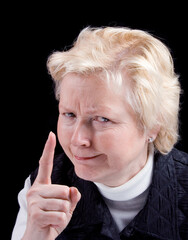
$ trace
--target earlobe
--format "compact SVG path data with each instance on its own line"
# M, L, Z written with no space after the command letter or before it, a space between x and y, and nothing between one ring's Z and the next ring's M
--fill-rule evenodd
M147 140L148 143L150 143L154 142L160 130L160 126L158 125L153 128L153 129L149 131L147 135L148 135Z
M154 141L153 137L150 137L147 139L148 143L152 143Z

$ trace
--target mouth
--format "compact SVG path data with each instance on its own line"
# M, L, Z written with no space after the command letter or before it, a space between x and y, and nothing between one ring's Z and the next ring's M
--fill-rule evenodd
M79 161L85 161L94 159L100 156L102 154L99 155L86 157L78 156L74 155L74 158Z

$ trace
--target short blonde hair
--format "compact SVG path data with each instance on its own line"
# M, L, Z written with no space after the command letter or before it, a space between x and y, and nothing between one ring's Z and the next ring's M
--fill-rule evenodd
M171 55L168 49L161 41L144 31L121 27L89 28L89 27L82 30L79 35L73 46L70 50L59 52L54 52L49 58L47 64L49 72L54 80L56 85L56 98L59 99L59 86L64 76L68 73L91 74L105 74L106 78L109 82L113 80L121 87L124 82L125 75L124 72L128 75L131 82L131 89L125 93L126 98L136 115L140 125L144 129L152 129L157 127L161 128L154 142L155 148L162 153L166 154L171 150L178 139L178 121L180 86L176 73L175 75L173 61Z

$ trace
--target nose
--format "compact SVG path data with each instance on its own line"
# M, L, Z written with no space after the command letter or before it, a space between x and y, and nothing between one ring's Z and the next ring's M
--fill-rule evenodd
M79 122L76 124L75 125L71 140L71 144L78 147L79 146L86 147L90 147L91 145L91 131L87 123L83 123Z

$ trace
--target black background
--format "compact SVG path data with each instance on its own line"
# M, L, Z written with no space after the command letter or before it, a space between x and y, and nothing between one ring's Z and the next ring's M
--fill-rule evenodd
M187 23L186 6L181 4L181 2L164 5L158 1L151 1L147 4L133 2L129 5L125 2L110 2L101 4L93 1L86 4L76 3L69 3L50 2L43 4L44 5L25 1L25 4L9 3L1 9L2 14L1 27L1 36L2 40L1 47L1 60L3 64L1 71L1 83L2 121L2 166L1 170L2 186L2 196L5 215L5 224L9 238L11 234L18 210L17 195L22 188L26 177L37 167L40 156L49 131L53 130L56 134L56 123L58 114L57 109L57 103L54 97L52 80L47 72L46 63L48 56L55 50L63 50L65 46L70 46L82 29L87 26L124 26L146 30L158 37L171 49L172 54L175 64L176 73L180 74L180 80L185 95L181 97L180 130L181 138L177 147L186 152L188 145L186 139L187 133L187 109L188 105L187 62ZM58 146L57 152L61 150Z

